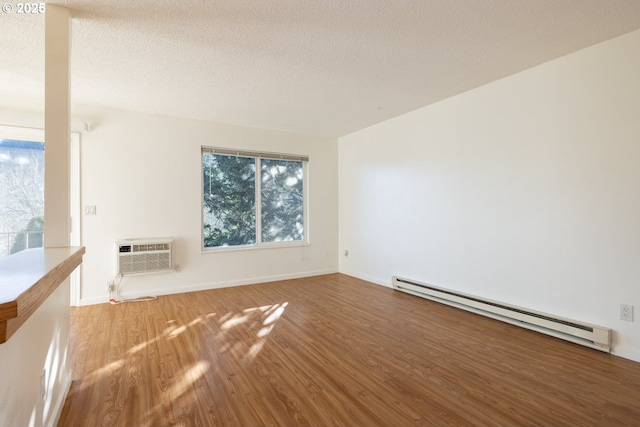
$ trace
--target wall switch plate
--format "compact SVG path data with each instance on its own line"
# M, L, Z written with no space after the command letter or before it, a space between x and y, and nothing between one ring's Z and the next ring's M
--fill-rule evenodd
M625 304L620 304L620 319L626 321L633 322L633 305Z
M96 215L96 206L94 205L86 205L84 209L85 211L85 215Z

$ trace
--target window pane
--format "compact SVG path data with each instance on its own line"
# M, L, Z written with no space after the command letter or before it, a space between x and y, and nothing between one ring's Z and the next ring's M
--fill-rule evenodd
M303 162L296 161L276 160L263 159L261 163L261 201L262 241L266 242L300 240L304 239L304 209Z
M44 193L44 143L5 139L0 139L0 258L28 248L42 247L43 237Z
M234 246L256 244L256 221L255 184L256 162L254 158L241 157L209 153L203 152L203 159L203 190L204 247Z

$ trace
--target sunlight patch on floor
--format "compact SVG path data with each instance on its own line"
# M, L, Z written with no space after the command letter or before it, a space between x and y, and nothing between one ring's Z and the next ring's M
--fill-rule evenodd
M273 331L276 323L280 318L286 309L288 302L244 309L241 313L226 313L220 320L220 332L218 337L224 342L229 342L230 340L222 338L222 335L232 333L237 328L241 328L249 334L255 336L256 340L247 348L246 343L235 341L230 341L234 344L228 344L220 350L222 352L229 351L237 357L250 361L254 359L259 353L263 347L269 334Z

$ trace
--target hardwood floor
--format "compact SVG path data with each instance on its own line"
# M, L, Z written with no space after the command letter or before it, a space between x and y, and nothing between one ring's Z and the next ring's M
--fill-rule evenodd
M159 297L157 301L72 308L71 356L74 382L58 426L472 426L640 426L640 364L336 273L318 277Z

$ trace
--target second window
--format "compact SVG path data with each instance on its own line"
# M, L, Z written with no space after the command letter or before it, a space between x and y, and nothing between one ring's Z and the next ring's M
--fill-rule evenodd
M282 242L306 242L305 202L306 196L305 174L308 158L300 156L237 151L225 149L202 147L203 194L203 249L209 248L272 245Z

